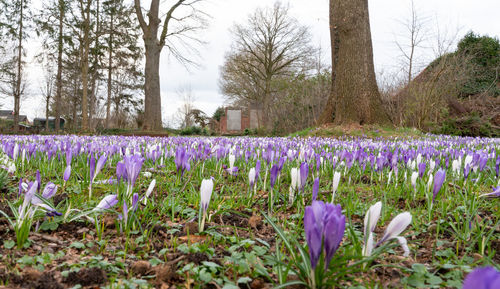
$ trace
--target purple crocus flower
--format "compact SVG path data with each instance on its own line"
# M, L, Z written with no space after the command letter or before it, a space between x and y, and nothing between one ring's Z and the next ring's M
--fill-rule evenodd
M304 227L306 236L306 240L309 248L311 267L315 269L319 260L322 250L325 252L325 268L327 268L334 254L337 250L343 238L345 230L345 216L341 213L341 209L340 205L334 205L330 203L325 203L321 201L313 201L312 205L305 208L304 221Z
M105 210L109 209L114 206L118 203L118 199L116 194L111 194L113 195L109 195L103 198L97 206L93 209L94 211Z
M464 168L464 179L467 179L470 172L470 166L468 163Z
M478 268L468 274L464 281L462 289L491 289L500 288L500 272L491 266L487 266L489 267Z
M307 178L309 170L309 166L307 162L303 162L300 166L300 182L301 190L303 191L304 188L307 181Z
M50 182L48 182L45 187L42 193L42 197L46 199L52 198L56 193L58 188L54 183Z
M313 186L312 196L312 200L315 201L317 199L319 188L319 177L315 179Z
M435 174L434 178L433 193L433 197L432 202L434 202L435 198L440 190L442 186L446 176L446 172L442 169L439 169Z
M95 158L93 154L92 154L89 162L90 178L90 182L91 184L95 173Z
M257 181L259 178L259 176L261 168L261 164L260 160L258 160L256 161L255 172L255 180Z
M480 159L479 162L479 171L483 171L486 166L486 165L488 161L488 157L487 155L483 155Z
M270 183L271 189L274 188L275 183L279 172L279 169L277 165L275 164L271 167L270 174Z
M419 164L418 167L419 178L422 178L425 172L426 168L426 164L427 163L423 162Z
M489 193L481 195L481 197L499 198L500 198L500 186L496 187L493 187L493 192L491 193Z
M67 165L63 175L63 179L66 183L69 179L71 174L71 165Z
M130 189L134 186L136 181L138 177L143 164L144 160L140 155L131 155L123 157L123 161L125 170L122 174L121 176L128 181L128 182Z
M181 171L181 177L187 169L188 172L190 169L189 154L187 150L183 147L179 146L176 150L175 159L176 169L177 167L177 172Z
M23 187L23 179L21 178L20 177L18 190L18 196L20 196L24 190Z
M116 166L117 183L118 181L119 183L121 179L127 179L127 172L125 166L126 165L122 162L118 162Z

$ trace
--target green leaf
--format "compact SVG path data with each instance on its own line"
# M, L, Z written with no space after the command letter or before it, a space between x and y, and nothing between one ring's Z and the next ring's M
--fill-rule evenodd
M3 243L5 248L7 249L11 249L16 245L15 241L11 240L4 240L4 242Z
M415 274L422 275L422 276L426 274L424 273L427 273L427 267L426 269L425 265L421 264L414 264L413 263L412 268L415 273Z
M247 283L253 280L249 277L242 277L238 279L237 282L239 284L243 283Z
M420 288L424 288L426 287L423 276L413 274L413 275L407 278L407 284L414 287Z
M71 247L75 248L80 249L85 249L85 244L84 244L80 242L74 242L70 245L70 249Z
M429 276L428 275L427 283L429 283L431 285L440 285L443 281L440 277L433 275Z

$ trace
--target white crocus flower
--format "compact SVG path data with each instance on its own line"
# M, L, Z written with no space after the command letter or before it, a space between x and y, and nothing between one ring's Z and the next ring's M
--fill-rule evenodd
M214 184L212 179L204 179L201 184L200 191L200 207L202 215L202 220L200 224L199 230L201 233L204 229L205 220L207 215L207 211L211 197L212 192L213 190Z
M146 192L143 200L143 204L145 205L147 204L147 200L151 194L156 184L156 179L153 179L150 184Z
M249 183L250 187L253 187L255 183L256 174L256 170L255 167L250 169L248 175Z
M289 204L291 204L293 203L295 190L299 188L300 186L300 172L299 168L292 168L290 172L291 174L291 181L289 199Z
M427 183L427 190L429 191L433 184L433 175L429 175L429 179Z
M460 171L460 162L457 160L453 160L452 163L452 170L455 175L459 175Z
M411 178L411 183L415 190L416 190L416 183L418 176L418 171L417 173L416 171L412 173Z
M229 169L231 170L234 166L235 161L235 157L234 154L230 154L228 158L229 160Z
M334 201L335 195L339 185L341 174L340 176L340 172L335 171L333 177L332 192L332 204Z
M391 239L396 239L402 247L404 252L403 256L408 256L410 252L407 244L407 240L403 237L399 236L408 226L411 222L412 218L411 214L409 212L405 212L398 215L391 221L386 229L384 234L382 238L374 245L374 239L373 232L380 216L382 206L382 202L378 202L370 207L365 216L364 223L364 227L365 243L363 247L363 256L370 256L374 248Z
M404 256L409 256L409 250L406 239L403 237L399 236L410 224L412 220L412 216L409 212L405 212L396 216L389 224L385 231L384 235L381 240L376 244L379 245L386 241L393 239L397 239L404 251Z
M375 229L377 223L380 216L382 205L381 201L371 206L368 210L365 216L364 223L364 227L365 243L363 247L363 256L370 256L373 248L373 232Z

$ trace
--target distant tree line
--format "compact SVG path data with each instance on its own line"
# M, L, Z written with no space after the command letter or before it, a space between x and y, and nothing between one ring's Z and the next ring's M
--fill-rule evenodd
M88 131L99 128L139 126L149 129L161 129L161 106L159 86L159 58L162 47L167 47L170 53L185 63L191 63L191 55L181 54L179 45L185 47L194 38L192 34L206 24L204 15L195 9L199 1L176 0L161 2L168 13L160 20L160 0L152 0L149 11L144 12L140 1L102 0L54 0L42 1L42 8L34 10L31 0L0 0L0 89L0 95L14 99L14 129L17 130L21 98L25 97L27 82L26 74L27 50L35 51L32 43L41 42L43 47L34 58L43 67L45 84L40 87L46 106L46 115L56 117L56 129L59 129L59 118L66 118L70 128ZM149 23L144 19L144 14L148 15Z

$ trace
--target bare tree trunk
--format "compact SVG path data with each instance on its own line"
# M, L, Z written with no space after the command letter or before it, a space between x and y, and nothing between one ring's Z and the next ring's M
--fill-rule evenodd
M92 77L91 92L89 100L90 100L89 111L89 127L93 132L94 126L93 120L97 102L97 96L96 98L98 88L97 83L98 79L98 75L99 53L95 53L93 63L94 70L92 73ZM95 45L95 49L98 49L99 43L98 44L99 36L99 24L100 26L99 19L99 0L96 0L96 18Z
M112 96L112 75L113 47L114 13L111 13L110 24L110 31L108 47L108 68L107 91L106 114L106 122L105 126L107 129L110 128L110 111Z
M22 75L21 77L22 69L22 49L23 27L23 16L24 2L25 1L21 0L20 8L19 23L18 46L17 72L16 84L15 88L14 97L14 132L17 132L19 129L19 115L20 105L21 87L21 83Z
M59 0L59 21L58 44L58 48L57 71L57 89L55 103L56 101L55 116L55 130L58 131L60 130L60 121L61 105L62 83L62 64L63 42L63 27L64 9L64 5L63 0Z
M84 24L83 31L84 35L83 40L84 43L82 59L82 131L86 132L89 130L89 126L88 117L89 117L88 110L88 80L89 60L88 62L89 54L89 50L90 18L90 8L91 0L87 0L86 7L87 8L83 9L83 0L80 0L81 8L82 12L82 18L84 18Z
M46 119L45 126L45 130L48 131L49 129L49 110L50 96L51 95L47 94L46 99L46 104L45 102L46 107L45 108L46 116L45 121Z
M383 109L375 77L373 59L373 55L368 8L368 0L330 0L330 23L332 50L332 81L331 94L318 124L333 122L337 124L371 124L375 123L384 124L389 123L389 118Z
M162 129L161 110L161 98L159 74L160 48L155 44L151 45L146 45L145 81L145 94L151 96L145 99L145 120L144 129L157 130Z

